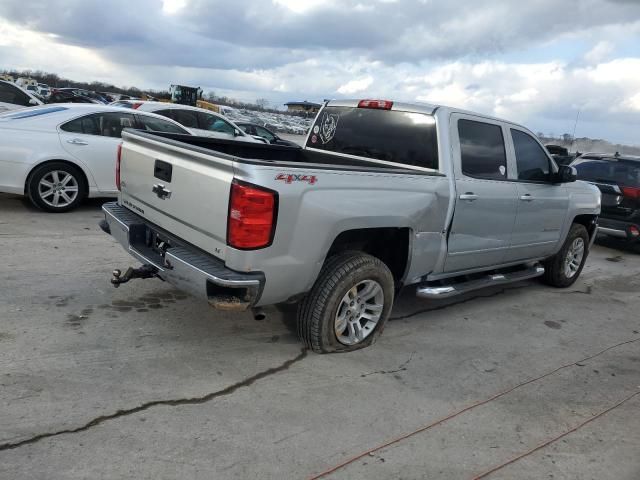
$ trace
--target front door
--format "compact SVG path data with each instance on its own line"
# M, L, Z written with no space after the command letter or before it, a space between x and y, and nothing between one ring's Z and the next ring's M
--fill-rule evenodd
M456 186L455 210L448 240L448 252L445 264L445 272L457 272L501 264L510 245L517 205L517 185L508 179L510 171L506 153L502 124L469 115L453 114L451 120L451 134Z
M553 182L554 169L550 158L538 141L528 133L517 128L509 128L509 135L516 162L517 174L518 206L511 247L507 256L508 261L524 260L547 256L553 254L561 239L562 228L565 224L569 201L568 191L565 185Z

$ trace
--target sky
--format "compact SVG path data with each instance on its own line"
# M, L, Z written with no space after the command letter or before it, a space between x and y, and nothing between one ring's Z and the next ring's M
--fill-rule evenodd
M278 108L288 101L320 101L331 98L376 98L444 104L509 119L546 134L572 133L579 112L576 135L607 139L616 143L640 145L640 0L207 0L29 0L0 0L0 69L27 69L48 71L74 80L111 82L117 85L166 90L172 83L200 86L205 90L247 101L264 98Z

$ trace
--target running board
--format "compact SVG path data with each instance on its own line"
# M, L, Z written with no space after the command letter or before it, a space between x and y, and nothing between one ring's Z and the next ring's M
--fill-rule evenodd
M533 266L516 272L490 274L483 278L448 285L418 286L416 294L418 297L430 299L442 299L464 294L482 288L521 281L537 277L543 275L545 271L544 267L539 264Z

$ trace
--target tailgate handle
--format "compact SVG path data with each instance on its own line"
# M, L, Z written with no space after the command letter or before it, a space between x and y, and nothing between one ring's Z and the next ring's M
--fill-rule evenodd
M154 169L154 177L167 182L171 182L172 176L172 164L159 160L155 160Z

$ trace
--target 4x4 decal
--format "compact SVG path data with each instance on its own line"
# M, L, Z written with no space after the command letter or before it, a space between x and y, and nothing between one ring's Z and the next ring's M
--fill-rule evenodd
M288 184L295 182L306 182L310 184L310 185L314 185L318 180L316 176L312 175L294 174L280 173L274 178L277 180L283 181Z

